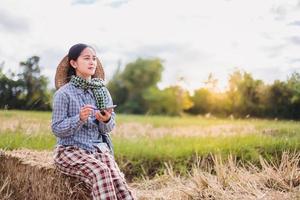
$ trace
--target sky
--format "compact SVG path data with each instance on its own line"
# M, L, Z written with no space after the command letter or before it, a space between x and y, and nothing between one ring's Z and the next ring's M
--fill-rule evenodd
M41 56L40 65L42 69L42 74L49 78L50 87L54 88L54 77L56 68L61 59L66 55L70 47L77 43L86 43L91 45L95 48L104 68L108 82L119 65L123 69L129 62L133 62L138 58L160 58L163 63L164 69L159 87L163 88L176 84L180 84L191 91L203 86L210 73L219 80L219 89L225 89L230 73L237 69L251 73L255 79L260 79L267 83L271 83L275 80L286 80L291 73L300 71L300 0L136 0L4 0L0 0L0 63L4 62L4 72L20 72L19 63L34 55Z

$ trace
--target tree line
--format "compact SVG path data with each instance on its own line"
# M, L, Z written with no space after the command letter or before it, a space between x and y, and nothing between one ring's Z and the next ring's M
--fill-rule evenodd
M32 56L25 61L19 63L21 73L16 74L10 71L6 75L3 71L4 63L1 64L0 69L0 107L6 109L11 109L34 110L51 110L51 100L53 92L47 88L49 82L48 78L40 74L41 70L39 64L40 57L36 56Z
M184 114L199 115L203 115L207 114L224 117L230 116L237 117L248 117L300 119L300 74L297 72L292 73L285 81L276 80L271 84L267 84L260 80L256 79L248 72L237 70L229 74L227 91L216 91L217 81L210 73L204 87L194 90L192 94L179 85L174 85L161 89L157 86L162 79L163 65L161 59L144 59L140 58L127 64L122 71L119 67L115 72L112 78L108 83L107 86L114 100L114 103L118 105L117 112L122 113L142 114L165 115L170 115L175 116ZM51 105L54 89L48 89L49 80L40 74L39 57L34 56L21 63L20 61L21 73L17 74L12 73L4 74L0 65L0 107L8 109L51 110Z

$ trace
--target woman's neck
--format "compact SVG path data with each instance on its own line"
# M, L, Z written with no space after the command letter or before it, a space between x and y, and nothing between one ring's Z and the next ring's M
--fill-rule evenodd
M91 81L91 75L85 75L78 72L76 72L76 76L80 77L88 81Z

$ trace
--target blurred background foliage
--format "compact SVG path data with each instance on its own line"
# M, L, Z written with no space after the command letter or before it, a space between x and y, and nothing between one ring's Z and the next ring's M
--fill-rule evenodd
M113 98L114 103L118 105L117 112L124 113L179 116L184 114L199 115L212 115L222 117L236 117L240 118L249 117L274 118L296 119L300 119L300 73L294 72L284 81L276 80L271 84L267 84L260 80L256 79L248 72L237 70L229 74L227 90L221 91L217 89L218 81L213 74L209 74L204 86L193 91L189 91L178 84L161 89L157 86L162 77L163 69L163 61L157 58L153 59L139 59L127 64L123 70L118 68L109 82L107 86ZM38 56L33 56L24 61L20 62L21 73L17 74L10 72L5 74L3 71L4 62L0 66L0 108L5 109L40 110L51 110L52 99L55 89L48 88L49 81L47 77L41 75L41 69Z

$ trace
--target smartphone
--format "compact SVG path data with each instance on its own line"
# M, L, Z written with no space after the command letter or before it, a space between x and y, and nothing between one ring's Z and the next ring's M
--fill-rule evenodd
M105 110L117 107L117 105L111 105L109 106L108 106L100 110ZM97 110L99 110L97 107L93 106L92 105L92 109Z
M112 106L108 106L100 110L100 112L102 115L105 115L104 109L105 110L111 109L116 107L118 105L110 105ZM99 110L97 107L93 107L94 110Z
M108 106L102 109L102 110L106 110L111 109L117 107L117 105L110 105L112 106Z

